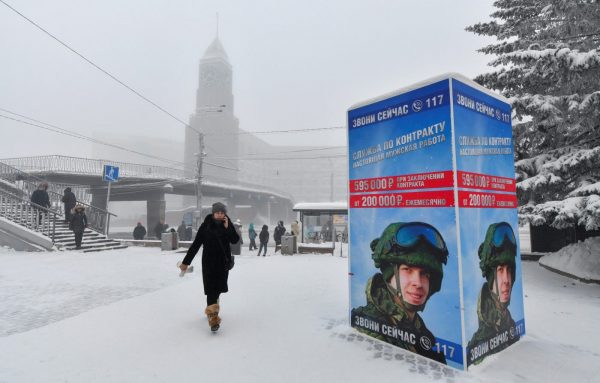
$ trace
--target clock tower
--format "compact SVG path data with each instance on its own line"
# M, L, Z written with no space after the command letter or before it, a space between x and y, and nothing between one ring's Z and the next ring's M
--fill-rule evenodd
M239 121L234 115L234 99L232 91L232 68L227 55L218 37L216 37L205 52L199 63L199 81L196 96L196 110L190 117L190 126L194 129L186 128L184 158L186 172L190 178L195 176L197 167L197 153L199 153L199 136L196 130L204 133L204 160L202 170L203 178L234 182L238 180L238 170ZM185 203L193 205L193 198Z

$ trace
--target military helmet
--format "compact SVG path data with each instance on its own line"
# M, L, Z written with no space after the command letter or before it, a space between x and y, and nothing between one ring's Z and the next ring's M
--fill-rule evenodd
M370 245L375 266L381 270L385 281L389 280L394 273L394 266L402 264L425 268L431 275L429 296L440 290L443 276L442 264L447 264L448 251L442 236L433 226L422 222L397 222L387 226L380 237L373 240Z
M480 260L479 265L482 272L482 276L487 279L489 287L493 283L497 266L505 263L511 267L511 276L512 282L514 285L516 264L515 262L517 245L513 229L507 222L499 222L490 225L487 230L485 238L479 247L478 254Z

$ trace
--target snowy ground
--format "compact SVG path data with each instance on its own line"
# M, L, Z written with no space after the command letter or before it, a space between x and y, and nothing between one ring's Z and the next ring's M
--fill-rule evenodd
M527 336L508 350L490 357L467 373L451 369L360 335L347 325L347 257L315 255L256 257L246 252L236 258L236 265L230 277L230 292L221 298L223 322L219 333L211 335L202 312L204 303L199 262L195 262L196 272L179 279L175 264L183 255L151 248L137 248L92 254L72 253L23 253L0 249L0 382L378 382L399 380L413 382L597 382L600 374L600 286L583 284L550 272L534 263L525 263L523 267Z

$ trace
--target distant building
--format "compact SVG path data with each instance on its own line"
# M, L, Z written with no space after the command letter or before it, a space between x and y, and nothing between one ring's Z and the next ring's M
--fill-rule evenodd
M196 111L190 118L191 128L205 133L204 143L207 162L214 165L203 164L203 175L209 178L245 182L272 187L291 194L297 201L326 201L345 200L347 187L347 165L344 148L334 149L315 147L275 146L239 128L239 122L234 113L234 97L232 91L232 68L227 55L218 37L210 45L200 60L199 71L199 82L196 99ZM199 143L198 134L188 127L185 132L184 160L187 174L195 174ZM195 199L189 197L184 202L185 206L194 205Z

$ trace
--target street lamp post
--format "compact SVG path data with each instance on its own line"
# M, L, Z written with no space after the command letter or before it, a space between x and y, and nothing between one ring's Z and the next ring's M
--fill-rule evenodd
M204 133L200 131L197 131L199 140L199 150L196 156L196 163L197 167L196 176L196 201L195 222L195 228L198 229L200 225L202 218L202 190L203 166L204 158L206 154L204 150ZM198 112L209 113L218 113L222 112L226 105L220 105L218 106L207 106L204 108L198 110Z

